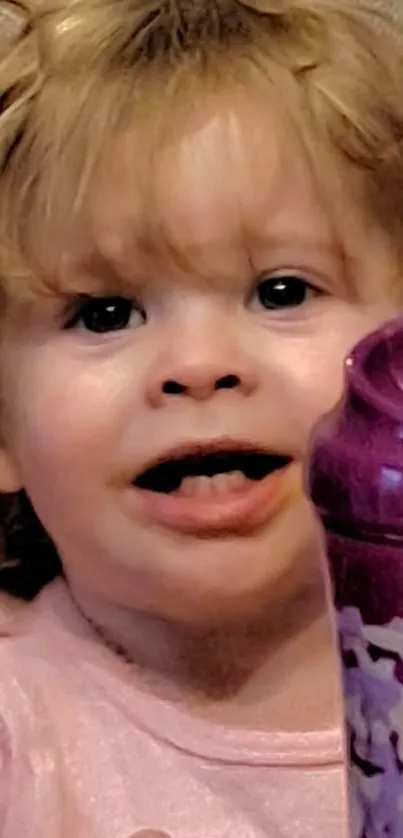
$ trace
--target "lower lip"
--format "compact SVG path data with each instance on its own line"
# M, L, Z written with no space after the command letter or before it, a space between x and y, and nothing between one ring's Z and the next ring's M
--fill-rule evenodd
M295 484L296 464L290 464L284 468L272 473L259 482L252 482L242 491L225 495L206 497L188 497L177 494L162 494L134 488L134 493L140 498L147 517L156 523L178 532L205 535L223 532L230 533L245 533L261 527L273 518L284 505L289 497Z

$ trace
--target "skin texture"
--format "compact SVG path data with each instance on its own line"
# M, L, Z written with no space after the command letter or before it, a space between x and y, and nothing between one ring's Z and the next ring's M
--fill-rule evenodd
M337 676L322 579L320 540L314 516L303 494L302 469L312 426L341 394L343 357L360 337L398 310L390 288L396 269L381 233L346 203L351 248L349 268L335 238L334 227L301 148L287 130L274 102L250 92L206 105L201 114L184 116L178 131L150 162L141 135L130 130L115 143L92 190L89 213L69 237L55 225L43 237L44 268L49 272L62 252L65 289L133 298L134 304L128 327L101 334L89 331L81 321L66 330L62 299L43 299L13 306L4 324L2 358L5 445L0 460L0 486L4 491L25 487L41 520L58 547L73 594L86 615L152 678L153 687L188 704L194 712L247 725L324 727L337 717ZM184 532L160 523L130 482L140 470L176 445L229 438L246 441L293 459L283 475L274 477L258 527L220 526L221 507L211 508L208 522ZM287 284L282 309L266 307L278 280L297 276L297 286ZM317 707L311 689L315 677L328 684L328 694ZM290 289L303 288L300 304L290 306ZM179 383L182 392L166 393L166 381ZM268 296L264 305L257 288L264 279ZM227 375L236 381L232 388L216 386ZM298 719L290 706L299 695Z

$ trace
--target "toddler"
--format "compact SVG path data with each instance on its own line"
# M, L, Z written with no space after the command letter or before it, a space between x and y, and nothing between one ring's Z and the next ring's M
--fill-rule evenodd
M399 311L402 302L403 180L403 59L394 15L312 0L0 0L0 254L1 334L0 479L3 550L0 585L7 596L0 643L0 836L10 838L343 838L346 823L337 667L323 581L321 541L300 477L312 425L341 395L343 358L357 339Z

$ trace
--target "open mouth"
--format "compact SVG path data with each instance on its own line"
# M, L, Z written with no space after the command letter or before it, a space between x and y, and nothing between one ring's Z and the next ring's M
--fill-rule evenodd
M240 489L249 481L258 482L274 472L284 468L291 462L290 458L283 455L268 453L262 450L239 450L229 449L216 451L207 449L203 451L191 452L183 456L174 456L160 461L152 467L148 468L135 479L134 484L137 488L161 494L172 494L182 489L185 485L189 486L190 481L200 478L213 481L225 480L229 486Z

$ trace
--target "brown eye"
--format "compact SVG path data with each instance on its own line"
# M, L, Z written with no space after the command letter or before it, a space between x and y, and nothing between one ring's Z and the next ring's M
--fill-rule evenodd
M261 281L257 287L256 293L259 303L267 310L278 310L297 307L302 305L320 293L320 292L305 280L295 275L285 275L268 278Z
M101 334L126 329L134 321L134 325L139 325L144 322L145 316L132 300L120 296L112 297L88 298L77 301L74 312L65 325L66 330L80 327L92 332Z

